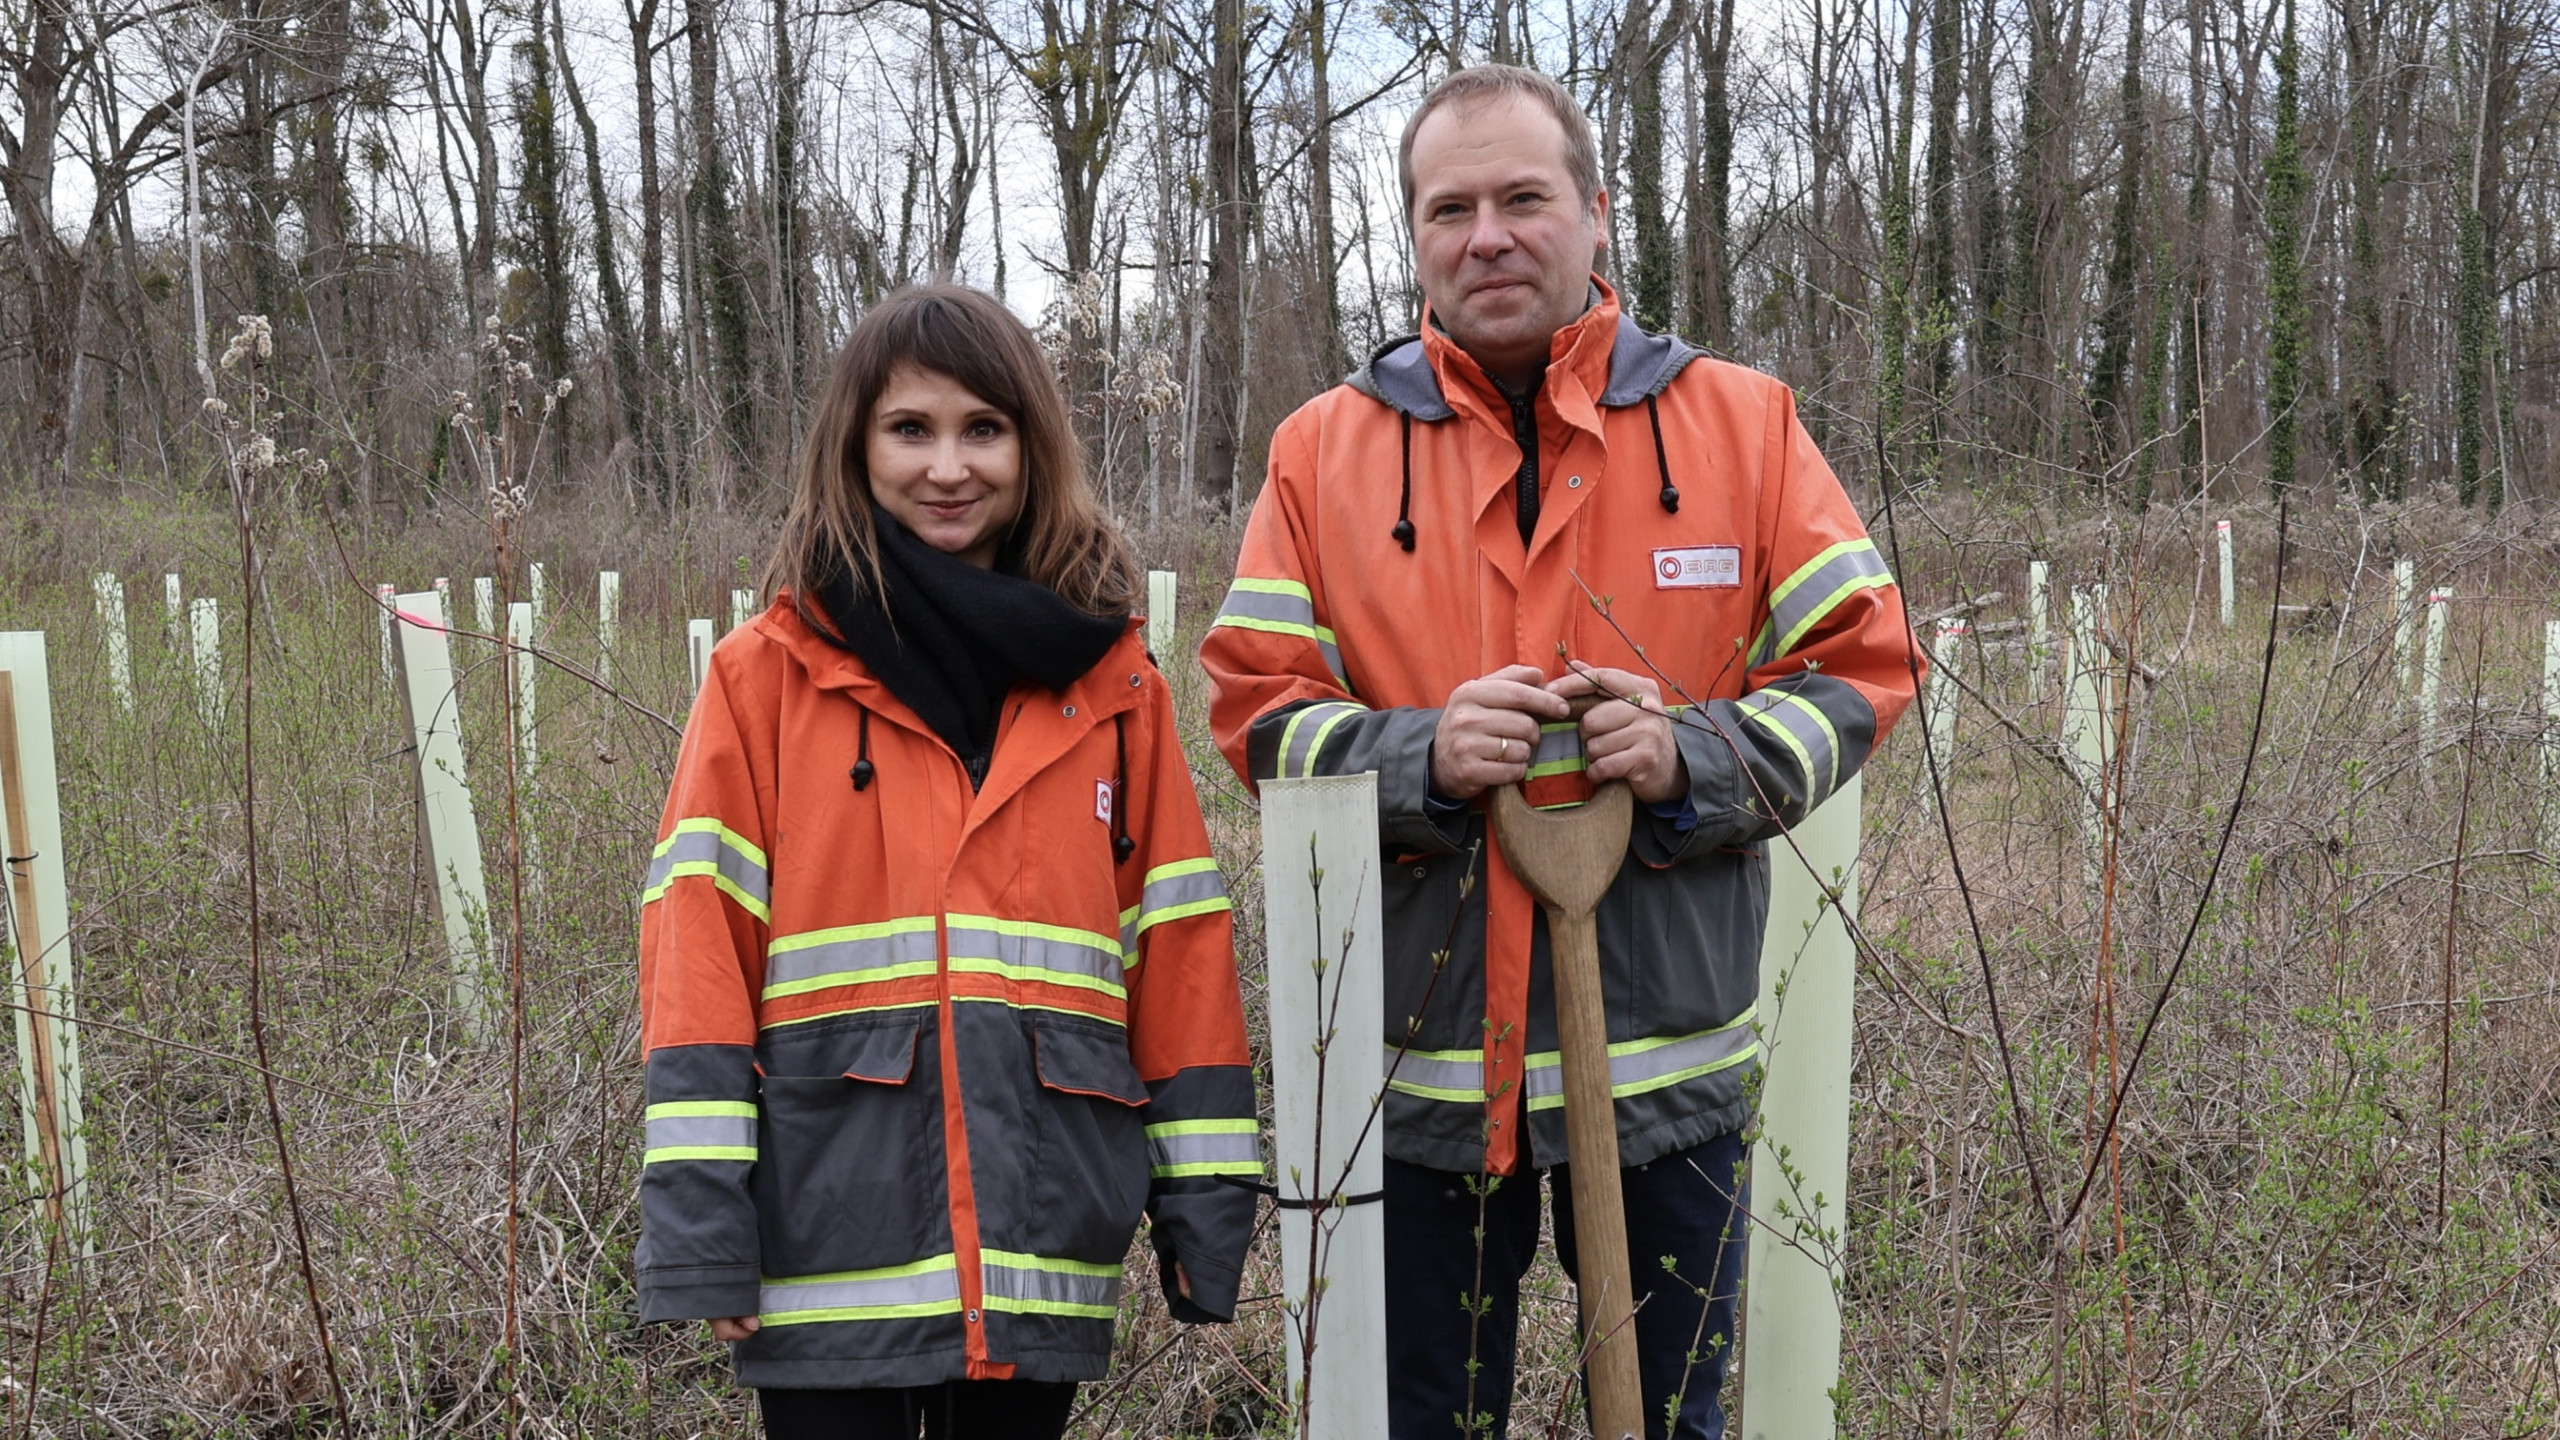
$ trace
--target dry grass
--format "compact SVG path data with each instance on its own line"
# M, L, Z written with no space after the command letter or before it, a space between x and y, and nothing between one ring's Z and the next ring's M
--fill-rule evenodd
M2219 630L2193 509L2108 524L1971 500L1903 511L1900 568L1920 613L1997 588L1986 622L2015 617L2029 554L2054 561L2057 585L2109 578L2155 679L2137 688L2107 950L2072 833L2075 793L2053 756L2058 708L2025 704L2019 655L1993 633L1969 653L1950 807L2024 1108L2013 1112L1976 955L1911 728L1871 768L1852 1189L1847 1202L1848 1434L2527 1436L2554 1415L2560 896L2532 834L2541 632L2560 565L2549 516L2306 509L2294 516L2285 617L2250 801L2126 1106L2114 1168L2100 1145L2111 1027L2119 1072L2195 912L2246 751L2273 574L2272 514L2244 510L2241 625ZM226 651L263 646L259 711L269 1033L339 1367L368 1434L749 1435L749 1409L699 1332L633 1329L629 1265L641 1100L632 997L636 885L675 748L668 728L552 673L542 679L543 766L516 806L543 862L527 899L518 1304L526 1337L512 1406L499 1341L506 1272L507 1051L459 1041L423 883L400 711L378 668L374 614L317 519L275 516L269 538L276 635L242 635L231 532L208 508L102 502L17 506L0 541L0 624L49 632L87 1047L100 1258L53 1274L29 1205L5 1219L8 1426L57 1435L271 1436L325 1429L329 1391L308 1320L248 1036L239 733L209 734L160 635L159 573L223 600ZM633 704L672 718L683 710L682 620L719 616L763 554L761 521L709 514L663 523L560 506L529 516L526 550L550 572L550 647L588 662L596 567L624 574L621 675ZM1243 1435L1269 1429L1283 1388L1275 1237L1265 1228L1236 1328L1176 1328L1135 1264L1115 1379L1088 1389L1085 1435ZM2447 750L2422 774L2413 708L2393 693L2388 554L2462 592L2446 656ZM1216 847L1238 894L1246 974L1262 968L1253 809L1206 742L1203 688L1187 666L1179 688ZM467 518L345 536L357 579L414 586L489 572L487 532ZM1534 1275L1515 1434L1572 1433L1570 1292L1549 1264ZM487 646L464 643L467 737L496 896L505 846L496 677ZM1141 549L1184 573L1185 640L1195 640L1222 590L1233 530L1166 527ZM109 697L87 577L101 569L126 579L140 710L126 717ZM2098 1163L2086 1210L2068 1231L2037 1210L2029 1167L2057 1210ZM2440 1113L2442 984L2452 917L2451 1105ZM2470 797L2458 916L2451 884L2466 775ZM2117 984L2112 1027L2096 1011L2102 968Z

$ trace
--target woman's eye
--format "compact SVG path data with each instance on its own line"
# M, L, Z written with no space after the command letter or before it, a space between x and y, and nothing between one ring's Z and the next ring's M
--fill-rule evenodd
M1003 427L994 421L983 420L973 423L968 432L973 439L992 439L1003 435Z
M902 438L921 438L926 434L925 427L919 422L911 419L893 422L892 433Z

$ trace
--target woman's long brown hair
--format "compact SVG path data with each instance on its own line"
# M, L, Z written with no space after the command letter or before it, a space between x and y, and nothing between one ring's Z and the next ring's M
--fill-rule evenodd
M855 589L877 594L882 583L865 446L874 407L897 366L909 365L949 377L1010 419L1020 436L1025 488L1024 506L1005 538L1002 551L1019 576L1048 587L1082 611L1114 619L1131 614L1137 594L1137 569L1125 542L1091 491L1055 372L1029 329L993 298L967 287L937 284L901 289L882 300L858 323L837 356L811 421L791 505L764 580L768 595L788 590L804 623L831 632L815 600L839 562L849 569Z

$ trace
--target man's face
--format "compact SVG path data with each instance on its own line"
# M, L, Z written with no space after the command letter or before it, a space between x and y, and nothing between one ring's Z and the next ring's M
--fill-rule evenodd
M1414 136L1410 157L1414 191L1410 218L1420 282L1434 313L1451 338L1499 381L1524 383L1548 357L1550 338L1584 311L1590 273L1606 232L1607 195L1582 200L1566 165L1563 127L1542 105L1525 97L1502 97L1476 105L1451 104L1431 113Z

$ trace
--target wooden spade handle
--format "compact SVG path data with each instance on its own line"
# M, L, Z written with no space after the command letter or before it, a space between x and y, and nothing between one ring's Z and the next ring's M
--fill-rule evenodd
M1547 906L1560 1043L1586 1363L1585 1370L1595 1440L1641 1440L1645 1433L1632 1301L1632 1271L1624 1212L1595 921L1591 910L1569 915Z

